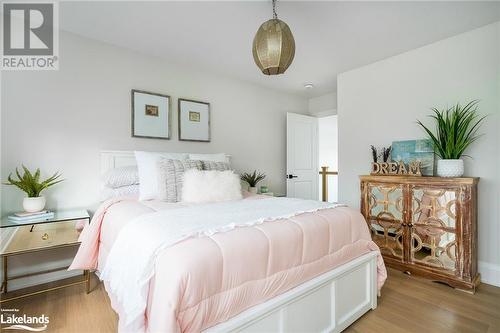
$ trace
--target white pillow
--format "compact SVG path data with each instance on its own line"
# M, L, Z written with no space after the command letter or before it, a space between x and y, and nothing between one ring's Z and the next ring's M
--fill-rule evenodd
M182 191L182 201L190 203L201 203L225 201L242 199L240 177L231 170L223 171L217 171L213 170L209 171L191 169L184 172L184 181Z
M126 166L124 167L120 167L111 169L104 173L101 177L104 187L108 187L113 189L121 187L139 184L139 179L137 166Z
M101 191L101 202L103 202L107 200L119 197L138 197L139 195L139 187L138 183L133 185L123 186L116 188L104 187Z
M163 157L170 159L185 160L189 155L185 153L168 153L156 152L134 151L137 164L139 177L139 200L149 200L157 198L158 192L158 179L157 162Z
M225 153L218 153L214 154L189 154L189 159L194 160L210 161L217 162L225 162L229 163L229 161Z

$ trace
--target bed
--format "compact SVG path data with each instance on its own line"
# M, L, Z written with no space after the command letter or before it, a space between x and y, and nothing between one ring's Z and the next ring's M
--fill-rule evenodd
M125 332L305 332L340 332L366 312L377 307L377 295L386 277L386 271L377 246L372 242L364 219L356 210L340 205L324 205L291 199L250 196L236 202L203 205L159 202L155 200L141 202L132 197L117 198L106 202L97 211L90 226L82 234L82 243L71 269L95 269L104 282L114 309L119 315L119 330ZM183 220L187 222L202 214L204 219L253 221L265 209L275 213L262 216L273 216L251 224L223 223L224 228L209 230L197 236L189 235L161 247L156 246L155 240L167 238ZM105 151L101 153L102 171L136 163L132 152ZM137 271L144 272L140 266L151 267L147 276L135 275ZM167 222L172 228L164 235L160 235Z

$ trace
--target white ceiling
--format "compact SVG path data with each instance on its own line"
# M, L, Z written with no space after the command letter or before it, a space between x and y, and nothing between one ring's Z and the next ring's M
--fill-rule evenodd
M263 1L231 2L61 2L60 7L60 20L61 28L81 35L145 53L162 57L170 62L241 79L269 87L307 96L317 96L336 89L336 78L339 73L370 63L500 20L500 2L325 2L299 1L278 3L278 16L289 24L296 40L296 52L294 61L285 74L271 77L262 74L254 63L251 50L253 37L260 24L271 17L271 3ZM312 82L316 88L306 91L302 86L307 82Z

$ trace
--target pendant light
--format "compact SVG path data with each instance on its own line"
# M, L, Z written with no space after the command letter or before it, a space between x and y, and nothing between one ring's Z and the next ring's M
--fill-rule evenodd
M283 74L293 61L295 52L295 41L290 29L286 23L277 17L276 8L276 0L272 0L273 12L273 19L267 21L262 24L255 35L253 42L253 57L257 65L265 75L272 75Z

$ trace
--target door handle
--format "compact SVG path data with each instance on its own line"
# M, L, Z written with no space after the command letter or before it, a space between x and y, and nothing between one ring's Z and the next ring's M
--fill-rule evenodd
M286 177L287 179L298 178L298 176L292 174L288 174Z

